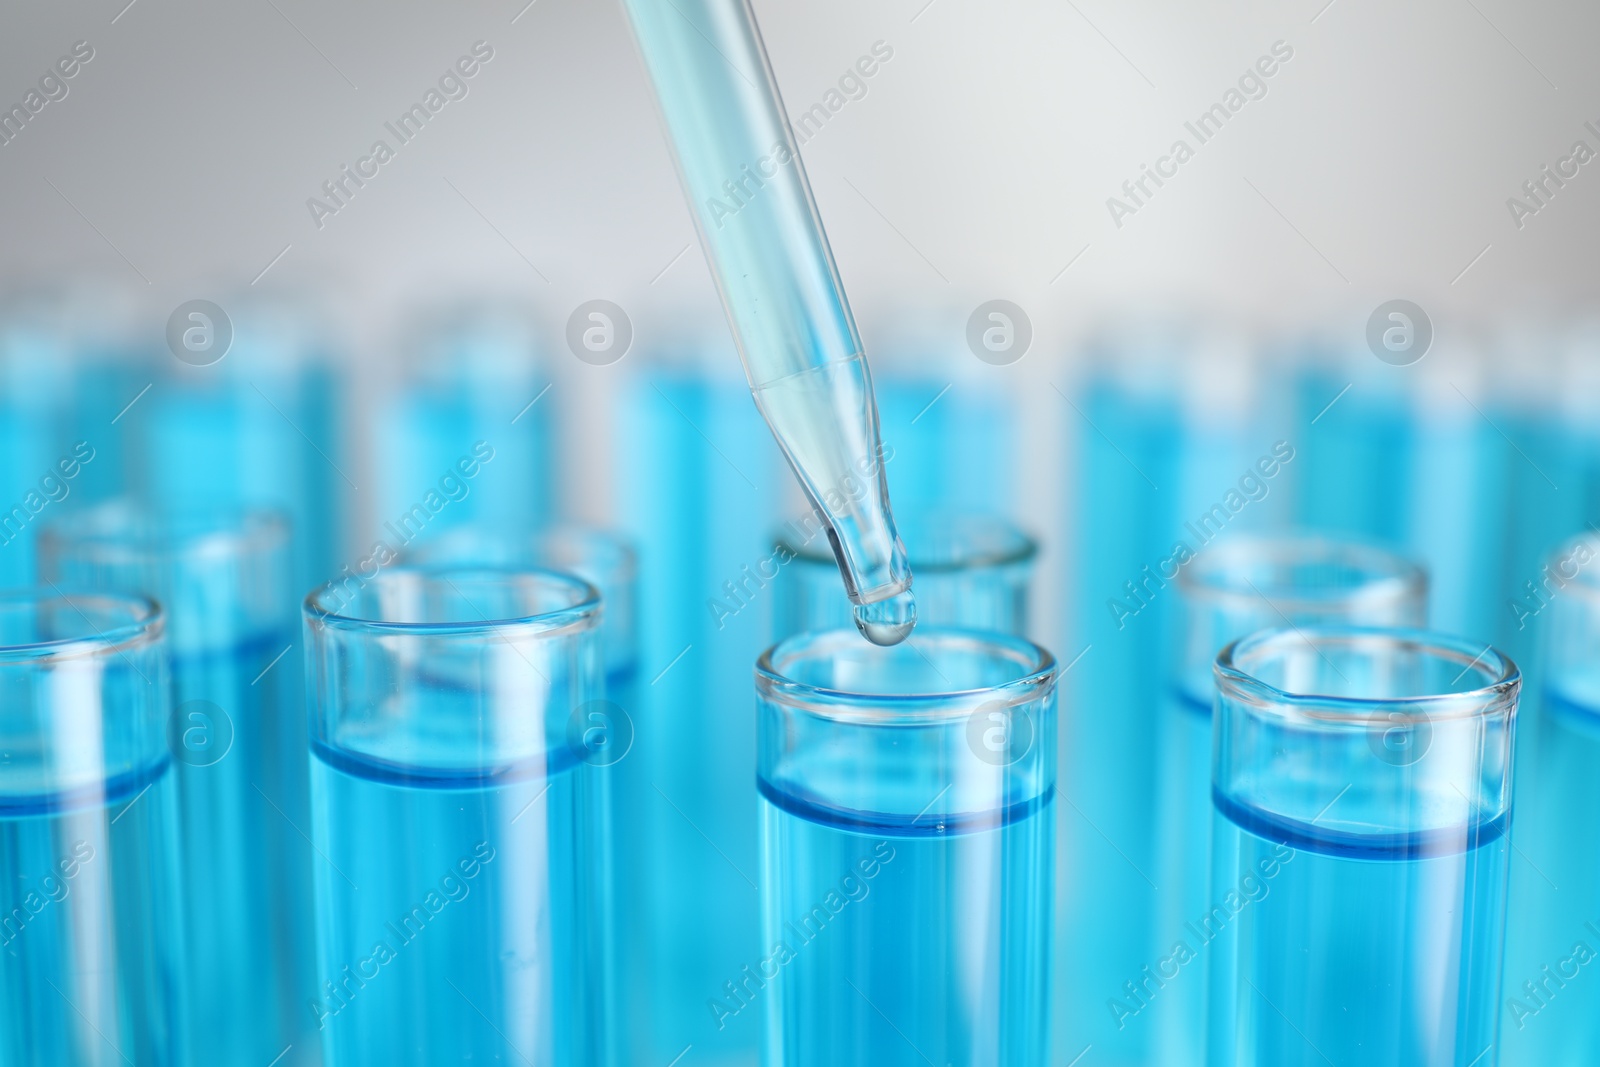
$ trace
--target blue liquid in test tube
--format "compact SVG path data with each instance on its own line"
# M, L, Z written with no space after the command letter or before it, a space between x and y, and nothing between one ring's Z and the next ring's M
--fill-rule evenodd
M443 1063L520 1063L541 1067L610 1063L607 1041L626 1024L606 1017L604 903L596 848L607 836L602 778L585 774L581 724L601 690L600 601L594 586L554 571L395 566L349 595L333 584L308 597L305 609L308 665L314 696L312 782L314 841L327 862L316 867L319 989L315 1004L326 1067L384 1064L429 1067Z
M918 617L923 623L1021 635L1028 631L1029 602L1037 545L1023 532L1004 520L980 513L922 514L901 508L901 519L910 563L917 576ZM820 535L820 522L812 515L782 526L777 542L787 557L776 580L775 637L780 640L796 634L850 626L850 605L839 584L836 561Z
M388 399L377 419L375 447L384 460L379 473L379 535L394 549L418 547L452 527L469 525L512 542L549 523L553 501L549 401L543 394L552 382L540 363L538 347L529 323L508 309L468 304L420 327L415 361L397 393ZM429 494L448 503L437 509L416 510ZM464 458L476 473L463 479L458 465Z
M796 636L769 649L757 666L762 822L763 935L759 954L731 978L719 1010L729 1013L747 1002L766 1014L763 1063L770 1067L912 1067L929 1063L998 1067L1033 1067L1048 1061L1055 773L1055 662L1049 653L1021 638L923 626L907 645L873 649L847 629Z
M1209 546L1179 572L1177 583L1181 609L1176 662L1159 739L1158 883L1162 897L1156 920L1156 947L1165 958L1179 941L1195 948L1191 923L1203 923L1209 900L1213 668L1217 653L1230 642L1261 629L1324 623L1416 628L1426 623L1427 579L1422 570L1404 558L1365 543L1308 536L1255 537L1239 535ZM1128 1026L1150 1026L1159 1034L1155 1060L1168 1067L1203 1064L1205 972L1186 968L1164 985L1149 1006L1126 1020Z
M170 739L178 804L182 869L189 898L183 915L190 973L189 1016L195 1045L210 1064L245 1067L297 1047L283 1062L302 1063L313 1022L303 1004L310 994L311 885L304 715L299 663L293 653L295 610L286 520L269 512L157 516L116 501L47 527L40 540L40 574L57 587L132 591L154 596L166 610L173 708Z
M1211 898L1187 954L1178 950L1155 966L1160 972L1210 966L1208 1060L1209 1067L1297 1067L1332 1063L1384 1067L1495 1067L1499 1046L1499 995L1505 921L1513 734L1521 677L1511 661L1481 644L1414 631L1309 626L1257 632L1218 655Z
M1564 543L1547 561L1551 573L1565 580L1536 619L1542 637L1542 688L1519 732L1517 859L1511 867L1512 902L1500 1024L1505 1043L1501 1062L1509 1067L1571 1067L1592 1062L1600 1042L1600 984L1588 981L1596 959L1600 959L1600 850L1593 846L1593 828L1600 819L1600 778L1595 772L1600 750L1600 539L1590 535Z
M1159 385L1163 374L1118 376L1102 371L1094 376L1076 400L1084 418L1075 414L1079 477L1073 511L1064 520L1077 534L1077 551L1068 632L1075 635L1068 661L1082 657L1062 681L1074 707L1094 710L1069 717L1062 727L1063 808L1061 817L1060 928L1057 945L1055 1029L1067 1061L1092 1045L1093 1055L1119 1067L1144 1067L1155 1031L1134 1025L1118 1026L1106 1003L1151 960L1155 889L1156 729L1163 698L1159 665L1167 662L1167 623L1177 598L1160 591L1142 607L1128 597L1127 583L1144 581L1144 570L1169 557L1181 523L1174 486L1179 466L1181 424L1176 397ZM1119 619L1107 606L1113 598L1139 613Z
M321 583L343 566L341 539L345 500L355 491L340 424L343 381L311 319L291 305L264 300L232 306L232 344L220 361L200 366L183 364L163 348L152 371L150 391L118 421L128 434L129 494L158 512L195 512L210 508L277 510L288 516L293 534L291 588L300 591Z
M750 709L749 668L761 651L776 590L760 575L776 555L771 537L783 474L779 454L737 377L660 372L628 393L620 447L617 514L640 548L640 701L636 755L649 783L645 810L649 849L650 1011L635 1025L649 1032L653 1059L666 1063L693 1043L694 1055L714 1064L745 1065L756 1061L760 1028L759 1012L750 1009L719 1021L706 1006L758 951L758 812L748 773L755 760L755 726Z
M893 481L897 528L909 526L924 512L958 510L1003 514L1016 506L1018 487L1015 483L1020 457L1016 404L1010 395L958 367L940 366L914 378L904 371L880 374L874 381L886 458L886 468ZM960 357L972 362L972 357L963 350ZM919 613L922 589L918 584ZM926 365L927 355L917 360Z
M188 1067L182 918L186 904L177 859L176 787L167 742L169 710L162 614L154 603L142 598L45 592L0 597L0 951L0 1061L11 1067L104 1067L125 1062L147 1067Z
M649 1019L653 993L650 931L646 924L651 897L658 883L649 858L657 844L646 828L649 809L656 803L645 771L642 747L656 743L640 704L637 553L628 539L610 530L561 524L532 537L508 540L471 526L457 526L424 543L408 560L426 565L539 566L570 573L594 585L601 593L602 615L599 630L605 663L604 698L594 701L581 716L578 739L593 773L609 776L610 789L603 794L612 808L607 824L613 831L597 853L605 868L597 889L607 894L606 953L614 986L608 992L612 1018L630 1020L618 1033L617 1053L623 1063L647 1062L651 1055Z

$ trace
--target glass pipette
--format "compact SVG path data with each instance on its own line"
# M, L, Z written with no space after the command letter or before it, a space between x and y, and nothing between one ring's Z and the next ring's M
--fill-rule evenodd
M876 408L869 368L748 0L624 0L674 151L678 169L755 401L826 527L859 628L871 642L888 645L904 640L916 622L910 569L890 511Z

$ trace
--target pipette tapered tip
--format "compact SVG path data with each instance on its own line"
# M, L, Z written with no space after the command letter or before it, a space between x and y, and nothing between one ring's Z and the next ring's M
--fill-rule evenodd
M889 598L869 604L856 604L853 611L856 625L862 634L872 643L879 646L891 646L899 644L909 636L916 624L916 605L911 591L907 589Z

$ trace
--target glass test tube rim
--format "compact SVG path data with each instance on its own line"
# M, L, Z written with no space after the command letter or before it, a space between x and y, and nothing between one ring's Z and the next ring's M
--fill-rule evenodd
M0 614L16 608L37 608L54 603L70 606L91 632L85 635L13 644L0 644L0 668L27 663L54 663L119 654L161 641L165 633L166 617L163 607L154 599L145 595L99 590L51 589L34 588L0 591ZM108 629L99 629L82 614L82 607L91 603L125 610L129 619Z
M1401 709L1407 717L1432 721L1484 719L1515 714L1522 678L1520 670L1510 657L1488 645L1425 629L1318 625L1264 629L1233 641L1218 654L1213 670L1220 698L1245 706L1256 714L1315 729L1362 730L1394 722L1390 714ZM1270 653L1274 646L1290 643L1309 644L1320 656L1322 647L1333 644L1383 646L1408 650L1462 666L1461 675L1473 669L1487 684L1457 692L1404 696L1356 697L1286 691L1259 679L1240 666L1248 655Z
M1335 614L1360 604L1381 601L1398 603L1427 595L1428 579L1426 567L1377 543L1353 538L1340 538L1308 533L1273 536L1245 535L1229 539L1198 553L1192 562L1179 569L1177 581L1182 597L1193 603L1240 603L1253 606L1263 599L1285 614ZM1235 581L1240 565L1266 560L1272 564L1345 564L1364 579L1350 586L1305 587L1265 589Z
M868 655L893 655L900 646L876 646L866 642L854 628L795 634L766 649L757 660L755 674L758 697L835 722L876 726L928 726L970 717L974 698L1003 699L1009 705L1031 704L1048 696L1057 681L1058 663L1051 651L1019 635L945 627L919 627L912 640L920 646L960 647L990 653L995 659L1006 659L1018 666L1019 677L990 686L922 693L864 693L806 683L787 677L779 668L780 663L825 656L841 649Z
M566 606L519 616L465 620L392 620L371 618L324 606L323 598L339 589L344 583L333 580L309 592L304 599L301 610L308 625L351 632L428 637L434 636L479 635L493 631L503 636L532 637L559 636L569 631L597 628L602 616L601 592L591 583L572 574L545 567L448 564L394 564L360 586L362 594L380 584L389 585L406 580L421 582L436 579L448 582L470 576L486 576L521 582L531 590L542 582L547 591L560 590L572 599Z
M595 570L606 574L610 582L627 583L638 577L638 551L632 539L617 529L588 523L559 523L535 535L533 543L546 559L559 567L579 567L589 563L595 564ZM591 549L606 553L603 557L588 554Z
M930 519L970 524L983 533L996 533L1003 542L999 547L983 547L968 554L958 553L939 558L918 555L915 547L907 546L908 564L913 573L941 574L980 569L995 569L1029 563L1035 559L1039 550L1038 542L1018 526L997 515L959 512L948 514L933 514ZM837 566L837 561L825 537L820 546L815 536L805 542L798 542L784 530L775 539L776 544L794 554L798 560L808 564Z
M48 524L40 531L40 557L66 558L70 553L99 566L119 566L159 559L182 559L194 562L226 558L245 559L264 555L290 542L291 521L286 512L275 507L224 508L219 510L188 508L167 512L146 508L126 499L114 499Z

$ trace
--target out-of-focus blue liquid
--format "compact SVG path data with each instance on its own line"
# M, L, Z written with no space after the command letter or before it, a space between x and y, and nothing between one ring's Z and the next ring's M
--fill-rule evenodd
M300 676L287 655L263 674L263 669L294 641L287 631L265 634L231 650L177 652L171 662L175 720L171 739L180 758L174 775L181 800L178 819L187 892L186 929L192 979L189 1012L197 1047L204 1050L209 1063L250 1067L282 1054L307 1029L292 1002L310 986L297 935L310 930L308 820L306 808L305 727L293 694Z
M1208 1063L1213 1067L1481 1067L1495 1063L1496 1005L1503 937L1508 815L1475 824L1408 833L1377 834L1284 820L1217 795L1212 899L1184 938L1193 952L1212 954ZM1153 982L1143 994L1152 1002L1163 994ZM1173 961L1183 981L1183 969L1204 963Z
M579 850L595 828L576 826L581 768L530 761L463 775L412 769L315 744L311 781L317 844L327 859L317 865L319 991L310 1011L320 1025L327 1067L433 1067L440 1064L512 1064L553 1067L598 1063L599 1020L593 1013L593 956L585 940L597 926L595 887L581 880Z
M777 589L760 575L773 573L775 550L770 536L779 492L789 477L743 383L672 374L644 383L631 395L624 430L617 499L619 514L640 548L640 709L627 708L637 727L636 751L626 758L646 780L641 834L649 835L648 924L653 973L649 981L650 1012L637 1026L648 1033L652 1051L646 1061L666 1064L692 1044L696 1063L745 1066L756 1059L760 1027L750 1011L717 1026L706 1002L759 948L757 802L749 783L757 752L750 686L751 666L762 649Z
M1062 721L1060 778L1063 801L1058 879L1061 912L1056 958L1058 1059L1068 1061L1092 1046L1091 1056L1105 1067L1140 1067L1149 1062L1154 1028L1131 1024L1119 1027L1105 1004L1151 957L1157 896L1155 837L1157 722L1163 708L1162 672L1153 666L1172 662L1167 647L1171 617L1178 607L1178 590L1156 579L1183 528L1174 492L1181 442L1176 398L1155 388L1143 395L1120 381L1096 380L1085 389L1078 432L1081 467L1076 509L1066 520L1079 532L1076 594L1061 601L1070 607L1070 639L1060 658L1066 662L1093 646L1062 680L1063 702L1093 712L1066 716Z
M1571 671L1545 691L1543 706L1526 724L1518 743L1525 746L1518 789L1517 861L1512 864L1510 918L1500 1014L1504 1067L1585 1067L1595 1062L1600 1045L1600 848L1573 844L1591 840L1600 812L1600 688L1600 676L1575 677Z
M751 1014L765 1000L764 1062L775 1067L921 1067L929 1063L985 1067L1030 1067L1046 1062L1049 1048L1048 950L1052 896L1048 877L1054 828L1054 790L999 810L953 818L891 816L823 807L761 779L764 848L786 855L782 882L762 887L768 898L761 953L742 972L730 974L719 1000L728 1016Z
M181 935L176 928L184 909L172 847L176 789L169 758L111 780L101 790L0 797L0 1062L10 1067L185 1067Z
M1206 911L1213 817L1209 806L1195 801L1210 793L1211 763L1212 703L1197 696L1191 685L1179 681L1170 692L1162 719L1169 734L1160 750L1159 793L1163 807L1157 822L1165 831L1157 846L1161 857L1160 897L1153 934L1157 958L1167 956L1176 940L1190 937L1185 924L1198 919ZM1204 1050L1194 1040L1205 1028L1205 985L1203 973L1187 974L1164 989L1147 1011L1140 1010L1137 1022L1115 1011L1123 1027L1148 1026L1156 1033L1154 1061L1165 1067L1204 1063Z

